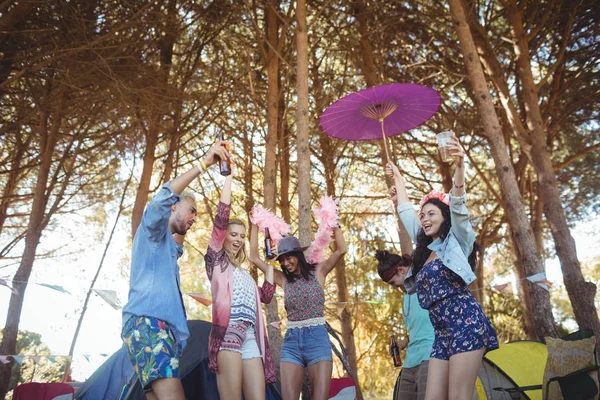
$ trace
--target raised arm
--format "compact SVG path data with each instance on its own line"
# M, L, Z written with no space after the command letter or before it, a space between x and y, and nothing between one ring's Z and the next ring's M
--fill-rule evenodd
M338 226L334 231L334 239L336 247L335 251L331 255L331 256L321 263L317 264L316 269L316 276L319 282L324 285L326 276L328 275L335 266L340 259L347 253L348 248L344 238L343 233Z
M397 197L397 210L401 220L407 231L411 237L412 241L416 243L416 236L421 226L418 220L412 204L409 199L404 178L396 165L389 161L386 170L386 174L394 179L395 193Z
M260 258L258 239L259 234L257 225L252 224L251 228L250 243L249 260L261 270L265 275L265 280L278 285L283 288L285 287L286 278L282 271L275 270L273 266Z
M195 167L183 174L177 177L170 182L170 185L173 192L179 194L192 182L192 180L207 170L212 165L216 164L220 158L229 158L229 155L225 147L226 142L219 142L212 146L203 160Z
M225 178L224 186L221 193L221 197L218 206L212 233L211 239L209 243L209 248L217 253L222 249L225 237L230 214L231 190L233 174L231 174Z
M451 229L454 233L463 251L467 256L471 253L475 239L475 235L470 220L470 216L466 204L465 177L464 150L457 139L453 138L449 144L450 149L455 160L455 170L453 180L453 185L450 194Z
M397 201L398 205L403 203L410 202L408 195L404 178L395 164L390 161L387 165L385 169L386 174L393 178L395 188L396 188Z
M455 171L453 179L453 186L451 190L451 194L456 197L462 196L465 192L464 186L465 180L464 151L457 138L455 137L450 139L448 146L451 152L454 157Z

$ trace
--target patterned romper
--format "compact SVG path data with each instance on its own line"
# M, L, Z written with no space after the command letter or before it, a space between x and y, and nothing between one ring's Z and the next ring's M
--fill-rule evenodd
M308 280L299 275L293 282L287 281L284 292L284 302L288 317L287 328L281 352L281 362L288 362L307 367L322 361L332 361L332 354L331 345L327 331L324 315L324 305L325 301L324 290L317 280L315 274L311 272Z
M418 300L421 307L428 310L431 322L434 328L435 338L431 354L432 358L447 360L453 355L485 348L492 350L498 348L498 342L495 330L479 304L470 292L462 278L443 264L442 260L438 258L424 265L417 275L415 280Z

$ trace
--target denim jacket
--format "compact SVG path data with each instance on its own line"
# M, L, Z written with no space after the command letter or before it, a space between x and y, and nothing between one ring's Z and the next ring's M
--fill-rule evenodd
M468 211L466 207L466 193L458 197L450 195L451 230L443 242L440 238L433 241L428 247L430 250L435 251L444 264L448 268L460 276L464 281L468 285L474 281L476 277L468 262L468 257L473 249L475 239L475 235L470 222ZM416 243L416 237L421 226L418 220L412 204L409 201L398 205L398 213L413 242ZM415 276L412 275L412 266L408 272L404 284L408 293L413 293L415 290Z
M155 318L166 322L170 325L177 340L177 349L178 353L182 352L189 334L186 319L186 315L180 290L180 276L177 260L183 253L183 245L177 244L174 240L168 225L172 205L180 201L180 196L172 191L169 183L165 183L158 194L154 196L147 206L133 241L130 278L130 287L128 301L123 310L123 327L131 316L146 316Z

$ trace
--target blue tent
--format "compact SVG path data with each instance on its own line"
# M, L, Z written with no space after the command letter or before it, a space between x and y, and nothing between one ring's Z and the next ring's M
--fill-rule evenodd
M186 347L180 360L180 372L185 393L186 399L219 400L216 376L208 369L208 340L211 327L211 323L199 320L188 320L190 335ZM144 393L131 364L128 358L126 347L122 347L105 362L76 392L75 399L90 400L106 400L110 399L129 400L145 399ZM280 400L281 396L274 385L268 385L266 400Z

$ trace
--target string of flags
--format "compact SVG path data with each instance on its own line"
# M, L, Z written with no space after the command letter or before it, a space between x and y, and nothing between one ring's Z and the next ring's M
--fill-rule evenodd
M112 307L116 310L123 308L117 296L117 292L114 290L92 289L96 294ZM40 286L41 286L57 291L61 293L72 295L72 293L65 289L63 286L54 284L44 283L35 283ZM0 286L4 286L11 290L13 294L18 296L19 294L18 290L12 287L6 279L0 277ZM14 280L11 282L20 282Z
M94 292L108 304L116 310L123 308L118 298L115 290L93 289ZM541 272L522 279L538 285L547 291L554 285L547 278L545 272ZM212 301L209 296L201 293L188 293L186 294L207 307L211 305ZM505 294L511 291L510 283L507 282L502 284L491 285L491 288L501 293ZM43 283L36 283L39 285L63 293L71 295L71 293L62 286L53 284ZM374 304L378 305L384 303L384 301L352 301L350 302L337 302L327 303L336 305L343 304ZM19 295L19 291L12 287L6 279L0 277L0 286L4 286L11 290L14 295ZM481 288L471 290L473 291L483 290ZM276 294L275 297L282 297Z
M72 357L67 355L0 355L0 363L5 364L10 363L12 359L20 365L22 365L25 359L31 360L34 364L38 365L42 359L46 358L45 359L52 363L57 362L61 360L72 360ZM87 360L86 361L90 362L91 354L83 354L80 356ZM107 357L110 355L106 353L100 353L99 356L103 357Z

